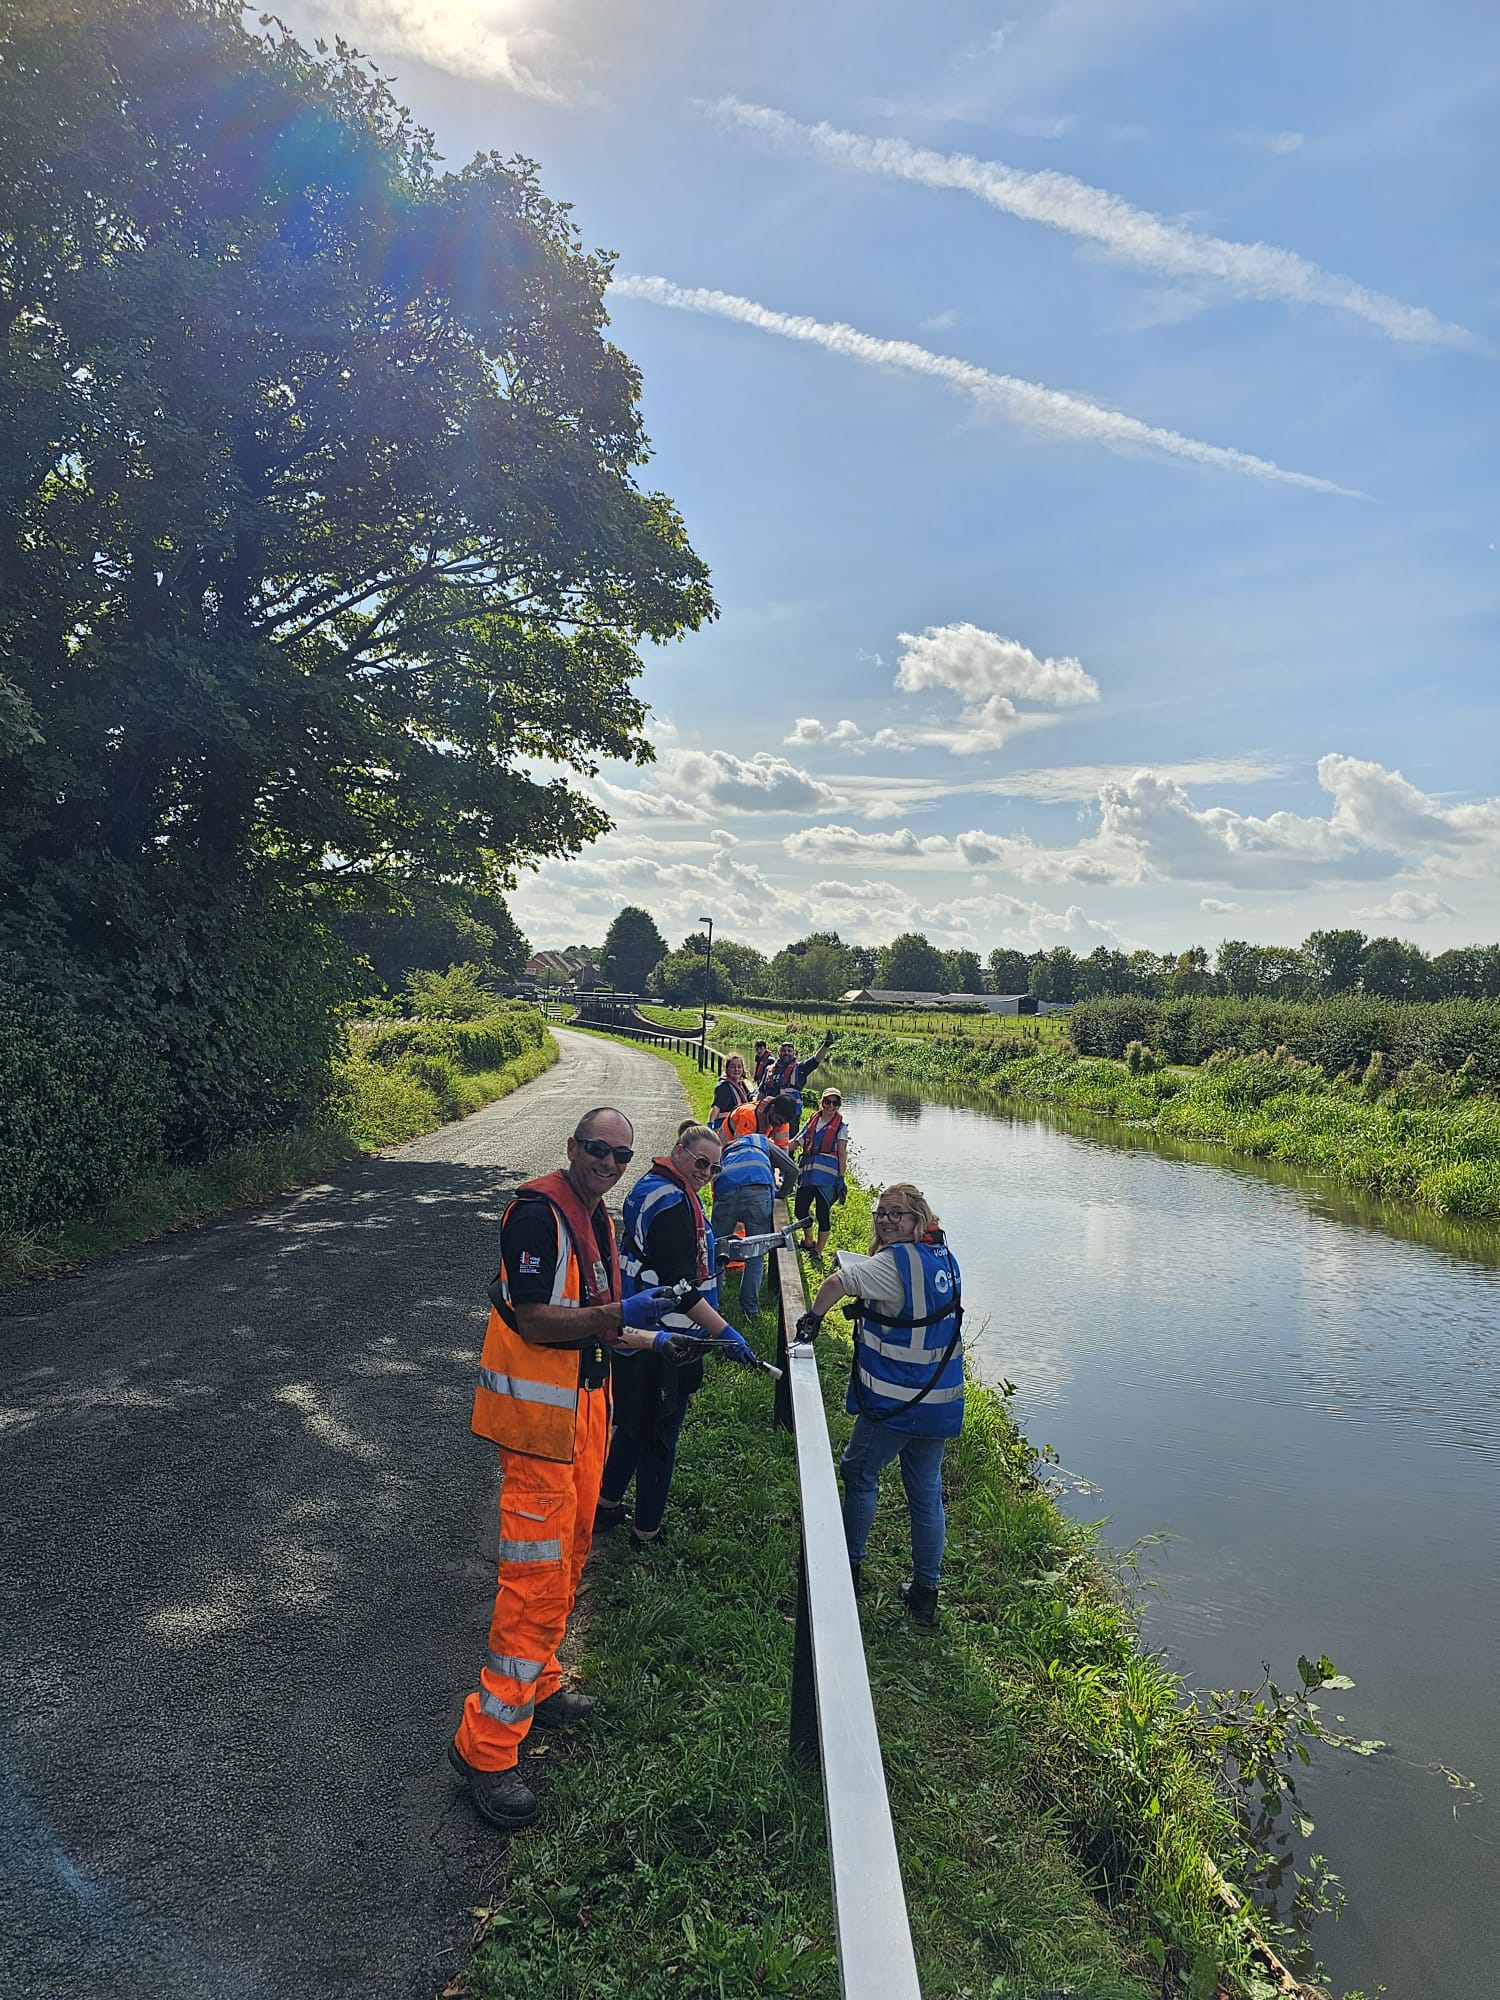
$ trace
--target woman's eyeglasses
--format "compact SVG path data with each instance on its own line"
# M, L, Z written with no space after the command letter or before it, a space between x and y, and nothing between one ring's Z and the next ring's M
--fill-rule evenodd
M888 1221L899 1220L914 1214L915 1212L902 1209L876 1208L873 1212L873 1216L876 1221Z
M719 1171L719 1163L702 1156L692 1158L691 1164L698 1172L716 1175Z
M576 1144L591 1157L601 1161L611 1156L616 1164L623 1166L628 1164L633 1158L633 1150L627 1147L613 1146L606 1142L596 1139L577 1139Z

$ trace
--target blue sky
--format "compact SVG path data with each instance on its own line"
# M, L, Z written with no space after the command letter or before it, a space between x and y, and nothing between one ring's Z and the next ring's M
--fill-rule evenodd
M591 242L620 252L615 335L643 369L654 484L673 495L714 575L721 621L646 662L658 764L603 774L617 830L580 860L523 877L513 907L536 945L595 939L623 901L646 904L674 941L700 917L769 948L814 927L875 943L914 927L953 947L1292 941L1329 922L1412 936L1428 949L1500 935L1500 773L1496 766L1500 511L1494 488L1500 353L1500 238L1493 221L1500 148L1500 12L1457 0L1013 0L1002 6L623 0L329 0L290 17L307 32L337 27L374 52L455 165L478 147L530 154Z

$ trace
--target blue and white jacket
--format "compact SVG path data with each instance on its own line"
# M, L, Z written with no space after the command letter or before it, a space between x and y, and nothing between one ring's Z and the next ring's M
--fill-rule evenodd
M964 1408L964 1371L961 1335L962 1312L960 1271L945 1242L894 1243L878 1254L892 1256L903 1281L903 1304L899 1311L889 1312L863 1301L856 1325L854 1355L846 1406L849 1412L889 1424L894 1431L925 1436L953 1436L962 1428Z
M662 1277L646 1263L648 1235L655 1219L676 1204L688 1202L688 1196L679 1185L653 1167L634 1184L623 1205L620 1257L623 1296L629 1297L644 1290L655 1289ZM704 1298L717 1309L718 1281L715 1259L715 1241L711 1224L705 1217L707 1278L695 1283Z

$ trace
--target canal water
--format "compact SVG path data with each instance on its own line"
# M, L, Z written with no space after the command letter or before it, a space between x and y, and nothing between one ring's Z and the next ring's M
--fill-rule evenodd
M1391 2000L1486 2000L1500 1989L1500 1234L1487 1242L1341 1197L1300 1176L1233 1167L1203 1148L1169 1148L1084 1121L1059 1124L958 1095L942 1102L853 1078L844 1093L856 1171L863 1181L914 1180L938 1208L964 1274L967 1341L982 1374L1018 1384L1017 1413L1035 1445L1052 1444L1068 1474L1063 1502L1119 1549L1162 1535L1144 1554L1143 1632L1196 1687L1255 1687L1268 1660L1279 1683L1295 1685L1297 1655L1326 1652L1357 1687L1320 1698L1350 1732L1391 1745L1374 1758L1323 1748L1299 1788L1316 1833L1300 1847L1325 1853L1349 1900L1342 1922L1316 1924L1312 1941L1338 1988L1385 1986Z

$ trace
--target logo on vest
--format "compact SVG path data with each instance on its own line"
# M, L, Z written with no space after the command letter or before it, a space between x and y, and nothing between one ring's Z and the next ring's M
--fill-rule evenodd
M520 1256L518 1274L522 1276L535 1276L539 1274L541 1269L541 1260L539 1254L523 1250Z
M932 1281L935 1290L941 1293L946 1293L951 1290L951 1280L949 1274L943 1270L939 1270L934 1276Z

